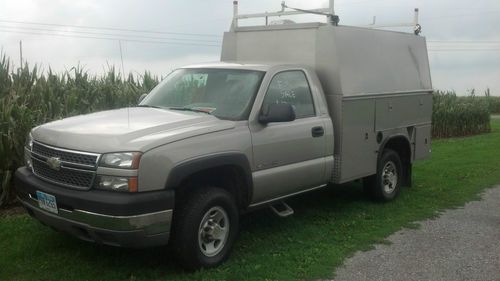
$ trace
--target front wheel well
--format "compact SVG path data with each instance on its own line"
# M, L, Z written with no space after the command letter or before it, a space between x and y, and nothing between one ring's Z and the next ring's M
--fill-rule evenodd
M181 203L181 201L186 199L198 189L199 189L209 186L221 188L230 193L236 201L237 206L241 210L245 209L249 204L250 188L245 180L245 173L242 168L234 165L226 165L205 169L194 173L186 177L176 188L176 204Z

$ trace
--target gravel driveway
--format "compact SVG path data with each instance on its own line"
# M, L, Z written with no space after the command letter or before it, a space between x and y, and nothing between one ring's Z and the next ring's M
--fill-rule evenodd
M392 235L387 239L393 244L387 245L377 245L374 250L359 252L345 262L343 266L337 270L335 281L354 280L385 280L416 280L420 281L425 280L439 281L443 280L458 281L464 280L493 281L500 281L500 186L486 190L482 196L482 200L468 203L463 208L446 211L436 219L421 222L421 227L415 230L405 229Z

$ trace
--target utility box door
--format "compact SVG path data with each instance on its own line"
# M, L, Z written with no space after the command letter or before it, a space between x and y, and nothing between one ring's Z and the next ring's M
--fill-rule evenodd
M338 131L335 133L342 134L341 155L341 183L376 173L377 154L376 153L377 149L376 136L373 129L375 112L375 99L358 99L356 100L344 100L342 109L343 121L342 132Z
M431 125L426 125L422 126L416 126L415 147L414 160L417 160L426 158L429 156L431 148Z
M413 126L416 124L422 124L429 123L432 115L432 94L421 94L419 95L404 95L380 98L376 102L376 114L375 121L376 119L375 130L377 131L381 131L404 127Z

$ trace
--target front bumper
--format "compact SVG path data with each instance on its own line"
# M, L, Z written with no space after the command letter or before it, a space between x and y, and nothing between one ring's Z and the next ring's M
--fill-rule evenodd
M168 190L132 194L128 193L121 193L96 190L80 191L58 186L39 179L28 168L22 167L17 170L15 176L15 184L19 200L31 215L44 224L60 231L66 232L83 240L109 245L116 246L140 248L167 244L169 236L174 204L174 191ZM58 208L57 214L39 208L36 191L41 191L56 197Z

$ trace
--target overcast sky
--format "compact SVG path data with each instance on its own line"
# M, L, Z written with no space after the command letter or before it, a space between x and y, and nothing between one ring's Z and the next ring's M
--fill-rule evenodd
M0 47L12 60L14 64L19 64L19 40L23 41L23 58L31 64L38 63L46 69L50 66L53 70L63 71L79 64L92 73L100 73L111 64L121 68L119 42L114 40L72 37L109 37L149 42L121 41L125 72L141 73L149 69L153 74L164 75L176 68L187 64L219 60L222 33L228 30L232 15L232 0L99 0L0 0ZM481 94L488 86L494 95L500 95L500 0L477 0L473 1L455 0L336 0L335 9L343 25L369 25L375 15L378 25L412 21L414 7L420 8L420 22L422 26L422 35L427 37L433 84L435 89L453 89L464 95L468 89L476 88ZM248 13L279 10L281 0L240 0L240 13ZM327 0L310 0L306 1L288 0L287 5L302 8L319 8L328 6ZM163 33L125 32L116 29L150 30ZM312 20L307 18L290 18L297 21ZM153 43L149 41L171 42L170 44ZM317 21L324 21L323 17L312 17ZM55 25L25 24L27 23L42 23ZM92 29L75 26L99 27ZM59 34L49 36L40 33Z

